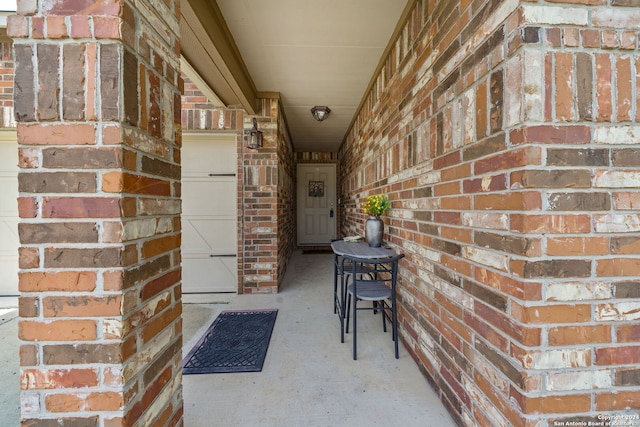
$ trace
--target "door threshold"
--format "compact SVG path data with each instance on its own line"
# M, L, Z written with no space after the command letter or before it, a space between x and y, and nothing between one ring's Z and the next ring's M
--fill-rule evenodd
M303 254L314 254L333 253L331 246L328 244L326 245L310 245L300 246L300 250L301 249Z
M182 294L182 304L229 304L238 294L235 292L230 292L226 293L194 293Z

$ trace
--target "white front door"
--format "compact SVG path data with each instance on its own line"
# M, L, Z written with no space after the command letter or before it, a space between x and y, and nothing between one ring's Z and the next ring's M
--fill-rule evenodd
M17 138L15 130L1 130L0 135L0 296L18 296L18 254L19 240L17 232L18 220L17 198L18 194L18 151Z
M237 292L237 187L236 170L237 166L236 135L209 133L183 132L182 165L182 287L183 293Z
M302 246L307 245L328 245L336 235L336 167L332 164L298 164L297 194L298 206L298 244Z

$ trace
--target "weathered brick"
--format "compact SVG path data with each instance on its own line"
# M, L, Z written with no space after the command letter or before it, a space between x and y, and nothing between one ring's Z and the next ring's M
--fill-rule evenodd
M585 260L579 260L564 259L560 260L524 261L521 276L526 278L549 277L562 278L581 277L589 277L591 274L591 261Z
M476 232L475 234L474 241L478 246L491 248L497 250L525 256L537 256L541 255L541 245L539 239L532 239L524 237L509 235L501 235L485 232Z
M640 369L622 369L615 372L615 384L622 386L640 386Z
M102 120L118 120L120 117L119 111L120 87L120 54L118 45L114 44L101 44L99 52L100 58L100 82L101 110L100 112Z
M124 50L123 66L125 75L132 77L124 80L123 94L124 98L124 118L126 122L136 126L139 122L139 104L144 103L146 106L146 96L143 97L141 103L138 97L138 89L140 86L138 79L139 74L138 67L138 61L135 55L128 50ZM146 89L144 93L146 95Z
M609 151L604 149L547 149L547 165L552 166L609 166Z
M144 156L142 158L142 172L152 174L156 176L165 177L178 180L181 176L181 170L178 165Z
M640 265L637 258L616 258L612 259L601 259L597 261L596 268L596 274L600 277L636 276L640 275Z
M38 268L40 261L40 254L37 248L33 248L19 247L19 268L24 269Z
M160 292L164 291L170 287L176 285L180 281L181 275L181 270L174 270L158 278L151 281L144 286L140 293L140 298L144 301L159 294Z
M60 53L58 46L52 45L39 44L37 47L37 61L38 79L37 114L38 119L45 121L54 120L58 120L60 116L58 101L59 86L59 74L58 65Z
M556 91L555 104L556 118L561 121L571 121L575 119L574 110L574 103L573 82L574 78L573 73L574 68L573 63L573 54L566 52L558 52L555 56L555 81Z
M90 24L90 18L87 16L74 15L70 17L70 37L78 39L83 38L89 38L92 34ZM93 75L89 73L88 75Z
M474 205L476 209L499 210L539 210L541 207L540 193L532 192L523 192L519 193L513 192L501 194L478 195L474 196Z
M482 341L476 338L474 345L477 350L494 366L503 374L505 375L518 386L522 387L523 383L523 374L514 366L512 362L494 350Z
M490 81L490 100L491 104L490 111L490 129L491 135L503 129L503 125L504 83L503 71L499 70L491 74Z
M600 325L590 326L586 325L584 326L568 326L549 328L548 335L549 345L556 346L585 345L592 343L611 343L611 327L608 325Z
M119 17L105 16L93 16L94 26L94 36L98 39L122 39L121 28L122 22Z
M562 304L556 305L534 306L524 306L514 303L511 307L511 313L514 318L528 324L546 323L550 324L571 323L586 322L591 320L591 308L588 304L572 305L566 305Z
M27 193L80 193L95 192L97 188L96 174L91 172L52 172L48 173L19 173L19 191Z
M535 413L550 414L564 413L567 414L574 413L579 414L589 411L591 399L589 394L567 394L567 395L535 397L526 398L524 404L527 411Z
M65 427L99 427L99 415L83 417L72 417L66 416L64 419L64 423ZM26 427L59 427L60 423L58 419L46 419L24 418L21 421L22 425Z
M617 346L615 347L597 348L595 351L595 356L596 358L595 363L598 365L615 365L636 364L640 363L640 346Z
M600 370L598 371L578 371L551 373L547 376L547 389L550 391L588 390L597 389L604 389L612 387L611 373L607 370Z
M587 170L527 170L510 173L511 189L520 188L587 188L591 186L591 172Z
M62 102L63 118L66 120L80 120L84 118L85 104L85 95L83 90L85 78L84 70L85 66L84 58L85 50L83 44L68 44L63 46L63 95Z
M62 148L57 147L53 148L47 148L42 150L42 160L44 168L62 168L85 169L94 169L100 167L107 168L119 168L123 166L123 154L121 150L117 148Z
M84 145L96 143L96 129L94 124L79 123L77 124L58 124L36 125L29 125L19 124L17 128L18 137L20 144L35 145L49 145L53 146L66 145Z
M48 2L43 5L43 12L48 15L107 15L118 16L121 9L121 5L119 2L111 0L83 1L78 1L64 0L66 1L61 1L49 3Z
M95 340L97 336L96 324L95 320L59 320L47 322L37 321L27 321L23 320L19 322L19 338L26 341L78 341Z
M19 315L21 318L28 317L37 317L39 314L39 299L36 297L32 297L20 296L19 299Z
M101 197L97 198L91 197L46 197L43 201L43 217L50 218L112 218L122 216L121 207L121 200L117 198L113 198Z
M23 369L20 376L21 390L40 389L79 388L96 387L99 383L99 371L95 368L77 368L73 369Z
M103 175L103 179L102 190L111 193L120 192L164 196L171 196L171 187L169 181L143 176L139 176L131 174L118 172L109 172Z
M16 44L14 47L15 61L15 77L14 102L15 114L17 119L24 122L33 121L36 117L36 107L35 74L33 64L33 58L34 54L33 47L29 45Z
M99 297L77 296L68 297L62 296L54 296L44 297L42 302L43 308L43 317L98 317L118 316L122 315L121 308L121 297L118 295Z
M25 366L36 366L39 362L38 353L38 349L36 345L22 344L20 347L19 352L20 362L20 366L24 367Z
M640 391L636 390L627 390L623 391L619 391L615 393L597 393L595 399L595 408L599 411L604 411L627 410L630 408L637 409L640 398Z
M546 254L552 256L568 256L591 255L607 255L610 251L610 243L608 238L602 237L548 237L546 240Z
M23 223L19 224L18 228L20 239L23 244L58 243L98 243L98 231L94 223L74 223L52 223L30 224Z
M116 411L122 409L124 404L122 394L108 391L102 391L103 392L81 393L72 394L66 393L55 393L45 395L45 406L47 410L53 413L59 412L63 413L85 411Z
M119 248L102 247L104 248L48 248L45 252L44 266L47 268L108 268L122 265L121 259L123 251Z
M634 117L632 109L633 107L632 67L631 58L627 55L616 55L616 93L617 102L616 117L617 121L622 122L631 121ZM616 39L616 44L615 48L619 47ZM614 31L614 37L616 34Z
M611 206L610 194L606 193L590 192L588 193L574 192L568 193L550 193L548 196L548 203L550 210L557 211L577 211L581 212L588 211L603 211L610 210Z
M640 283L633 281L624 282L614 283L612 287L613 295L617 298L640 298Z
M560 126L544 125L539 125L535 126L525 126L519 129L516 129L510 132L510 141L515 144L532 143L557 144L585 144L591 142L591 132L589 127L581 125Z
M18 205L18 212L20 218L33 218L37 216L38 210L38 203L36 197L20 197L17 199Z
M100 363L109 364L116 364L121 363L122 359L119 345L115 344L85 344L80 343L73 345L69 344L43 345L42 350L44 365L59 365Z
M578 118L582 120L591 120L593 116L593 108L592 104L593 94L593 80L592 57L586 53L577 53L575 57L576 65L577 102Z
M74 272L40 272L20 273L19 278L19 287L21 292L40 292L57 291L74 292L93 291L96 286L96 272Z
M629 166L636 167L640 166L640 149L630 148L632 149L616 149L612 150L612 158L614 166L622 166L620 167Z
M640 303L631 301L624 301L620 302L603 304L598 304L595 309L595 320L600 321L631 321L640 319Z

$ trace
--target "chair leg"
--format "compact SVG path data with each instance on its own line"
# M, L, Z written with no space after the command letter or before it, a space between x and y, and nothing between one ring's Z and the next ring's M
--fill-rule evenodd
M342 304L338 297L338 275L342 284L344 273L340 267L340 262L338 258L338 255L334 255L334 298L333 296L334 304L333 302L334 308L334 314L338 313L338 304Z
M383 330L386 334L387 331L386 322L386 317L385 310L386 310L384 301L381 301L380 304L381 310L381 314L383 325Z
M346 309L346 318L345 333L349 334L349 324L351 305L351 294L348 294L347 298ZM354 315L355 317L355 312Z
M395 349L395 358L399 360L398 340L399 342L398 335L397 318L396 303L395 298L393 298L391 304L392 302L392 333L394 341Z
M357 303L358 299L354 294L353 301L353 310L354 314L353 318L354 322L353 331L353 360L357 360Z
M342 314L344 318L345 313L345 309L348 309L348 304L346 304L348 294L347 290L349 283L349 278L352 276L348 274L343 280L342 293L343 291L342 297L341 295L342 301Z

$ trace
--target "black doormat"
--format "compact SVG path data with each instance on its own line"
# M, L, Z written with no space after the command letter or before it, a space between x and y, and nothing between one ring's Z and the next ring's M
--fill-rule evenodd
M242 372L260 372L263 366L275 322L278 310L259 310L237 311L228 310L221 312L199 341L189 353L183 362L183 374L225 373Z
M333 252L332 248L330 246L328 247L306 247L302 248L302 253L305 254L332 254Z

